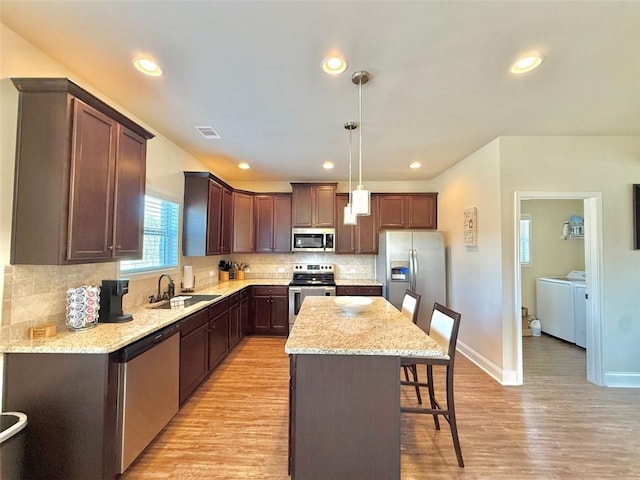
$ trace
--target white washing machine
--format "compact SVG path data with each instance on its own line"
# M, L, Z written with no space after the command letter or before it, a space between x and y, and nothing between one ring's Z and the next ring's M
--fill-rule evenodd
M585 272L574 270L563 276L539 277L536 282L536 315L541 323L542 331L559 338L586 348L586 311L585 288Z

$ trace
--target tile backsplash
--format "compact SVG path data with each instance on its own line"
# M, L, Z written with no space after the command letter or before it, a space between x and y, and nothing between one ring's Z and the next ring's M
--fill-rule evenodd
M65 266L5 265L4 272L0 329L0 343L9 343L27 338L28 328L46 322L56 323L59 329L65 329L66 293L68 288L84 285L100 285L102 280L117 278L118 269L116 263L93 264ZM295 253L291 254L239 254L205 257L183 257L181 265L192 265L194 273L196 291L218 284L218 265L220 260L249 264L249 269L245 274L245 278L264 278L287 279L292 277L293 265L297 263L334 263L336 279L375 279L375 255L348 255ZM148 302L148 297L157 293L159 273L152 276L131 276L129 284L129 292L124 298L122 309L126 310ZM180 292L182 269L169 272L176 285L176 293ZM166 283L162 282L162 290L166 290Z

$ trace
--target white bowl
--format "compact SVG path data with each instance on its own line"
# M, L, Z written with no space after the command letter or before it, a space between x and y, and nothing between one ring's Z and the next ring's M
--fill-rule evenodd
M341 296L335 298L335 302L347 315L351 316L355 316L372 303L372 299L367 297L351 296Z

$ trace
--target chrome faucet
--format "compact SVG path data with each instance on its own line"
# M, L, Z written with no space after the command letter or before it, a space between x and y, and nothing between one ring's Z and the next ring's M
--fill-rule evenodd
M161 274L158 280L157 296L156 294L155 298L153 295L149 297L150 299L150 303L153 303L169 299L175 296L175 284L170 275L166 274ZM161 283L163 277L167 277L169 282L167 289L165 292L161 294Z

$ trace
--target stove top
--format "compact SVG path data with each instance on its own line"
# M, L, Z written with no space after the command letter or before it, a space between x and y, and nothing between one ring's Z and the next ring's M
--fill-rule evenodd
M294 264L293 269L293 278L289 285L292 286L335 286L334 268L333 264Z

